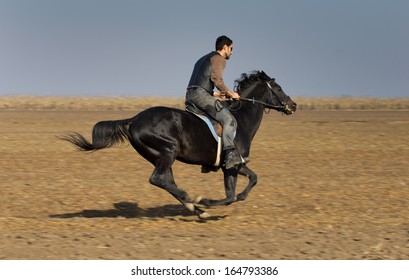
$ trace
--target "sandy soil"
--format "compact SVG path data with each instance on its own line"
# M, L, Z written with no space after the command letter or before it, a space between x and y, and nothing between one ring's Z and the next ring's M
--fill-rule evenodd
M409 259L409 111L300 111L289 117L275 112L265 115L262 125L253 142L250 167L258 173L259 182L246 201L207 210L218 219L203 222L188 212L168 194L147 182L153 168L127 144L89 154L76 151L70 144L59 140L58 136L70 131L77 131L89 137L95 121L129 117L137 113L132 111L20 111L2 110L0 120L0 259ZM202 195L211 198L220 198L224 196L222 173L200 174L200 167L176 163L174 170L177 184L193 196ZM238 188L243 188L248 181L241 177Z

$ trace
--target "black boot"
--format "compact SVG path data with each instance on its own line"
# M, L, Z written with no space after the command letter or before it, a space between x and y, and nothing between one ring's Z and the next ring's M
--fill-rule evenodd
M225 160L225 167L226 169L230 169L235 167L240 164L246 163L242 158L242 157L238 155L234 149L231 149L226 151Z

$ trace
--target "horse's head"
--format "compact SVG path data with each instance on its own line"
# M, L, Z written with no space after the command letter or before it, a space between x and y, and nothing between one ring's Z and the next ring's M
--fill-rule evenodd
M239 80L236 80L236 85L235 87L236 91L240 93L242 100L263 104L265 108L274 109L278 111L282 112L288 115L293 113L296 111L297 105L289 96L285 94L280 85L275 82L275 79L271 78L266 74L262 71L258 71L249 75L244 73Z
M266 82L266 83L271 92L270 96L267 97L267 99L270 99L265 102L272 105L271 108L278 108L277 110L282 112L288 115L293 113L297 110L297 105L289 96L285 94L280 85L275 82L275 79L272 79ZM269 108L268 104L266 107Z

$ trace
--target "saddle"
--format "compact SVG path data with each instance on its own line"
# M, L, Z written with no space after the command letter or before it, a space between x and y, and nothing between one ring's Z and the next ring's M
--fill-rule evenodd
M221 139L222 131L222 127L220 123L215 120L211 118L204 112L193 104L189 102L186 102L185 105L186 105L185 110L190 113L194 115L206 123L207 126L211 132L218 145L217 152L216 160L213 166L202 166L202 173L207 173L211 171L217 171L217 170L220 166L221 157L222 149L222 143Z

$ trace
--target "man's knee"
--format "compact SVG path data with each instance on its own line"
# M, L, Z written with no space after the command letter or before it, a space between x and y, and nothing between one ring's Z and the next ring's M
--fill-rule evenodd
M236 120L229 110L227 108L223 108L222 110L217 113L218 117L221 120L222 124L229 125L231 125L231 122Z
M223 127L224 128L232 131L236 131L237 127L237 122L235 118L231 115L226 115L226 116L222 125Z

